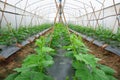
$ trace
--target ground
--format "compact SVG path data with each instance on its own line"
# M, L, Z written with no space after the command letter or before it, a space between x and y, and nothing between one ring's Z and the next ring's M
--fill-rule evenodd
M32 44L27 45L21 49L21 50L17 52L13 55L9 57L9 58L4 61L3 60L0 64L0 80L2 80L8 75L11 73L13 73L13 69L19 67L20 67L22 62L25 57L32 53L36 53L34 51L35 46L34 43L30 43ZM89 52L95 55L95 56L101 59L100 63L107 65L116 70L116 74L115 75L118 79L119 80L120 80L120 56L118 56L110 52L103 50L105 49L100 48L95 45L93 45L93 44L89 42L84 40L85 43L89 48L91 51Z
M89 52L95 55L97 57L101 59L100 63L103 64L104 64L114 69L115 69L116 73L115 75L118 79L119 80L120 80L120 56L118 56L115 54L107 51L89 42L85 40L84 41L85 43L91 51Z
M25 56L26 58L29 54L34 53L34 47L33 43L28 45L27 45L21 49L21 50L17 52L13 55L9 57L9 58L4 61L0 63L0 80L2 80L8 75L11 73L13 73L13 69L21 66L21 64L23 60L24 58L25 60Z

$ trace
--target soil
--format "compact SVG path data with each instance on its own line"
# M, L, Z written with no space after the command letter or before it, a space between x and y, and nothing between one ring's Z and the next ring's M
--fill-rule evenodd
M14 69L22 66L21 65L21 64L26 57L31 54L35 53L34 48L35 50L36 45L35 47L34 42L31 42L31 43L25 46L20 50L9 57L7 59L0 61L0 80L4 80L8 75L14 72L13 68ZM52 29L48 31L43 34L44 35L45 35L52 32Z
M92 43L85 40L83 40L90 50L92 50L89 52L95 55L95 56L101 59L100 62L100 63L108 66L112 68L116 71L115 76L118 80L120 80L120 56L117 55L113 53L107 51L102 48L99 47L93 44Z
M33 43L28 45L27 45L24 47L19 51L14 54L2 62L0 64L0 80L2 80L8 76L9 74L13 73L13 69L16 68L20 67L23 60L30 54L34 53L34 47Z
M13 69L21 66L22 61L30 54L35 53L34 50L35 46L34 43L30 43L32 44L29 44L24 47L19 51L14 54L2 62L0 64L0 80L2 80L8 76L10 74L14 72ZM100 48L93 44L85 40L84 41L85 43L89 48L91 51L89 52L95 55L95 56L101 59L100 63L107 65L116 70L116 72L115 76L116 76L118 80L120 80L120 56L117 56L117 55L110 52L103 50L105 49Z
M69 80L74 80L72 78L74 74L74 70L72 68L72 60L69 58L65 56L65 54L67 51L63 49L61 48L63 47L58 47L60 48L55 48L57 54L53 57L54 61L54 64L50 67L47 69L48 74L54 78L54 80L67 80L65 79L69 78ZM58 43L62 46L66 46L65 45L63 41L63 37L61 37L58 39L62 42Z

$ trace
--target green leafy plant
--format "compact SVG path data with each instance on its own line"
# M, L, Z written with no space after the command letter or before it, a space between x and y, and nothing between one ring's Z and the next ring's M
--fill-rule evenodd
M94 29L88 26L82 26L70 24L69 27L74 30L81 33L94 38L95 39L96 39L103 42L104 43L110 44L111 46L115 46L120 47L120 43L119 45L120 39L120 33L119 30L120 32L119 28L118 31L116 34L112 33L112 31L108 29L106 29L101 26L97 27L99 28Z
M33 26L24 27L26 26L23 27L22 25L20 28L16 30L12 28L11 28L10 32L9 30L5 30L1 32L0 37L0 45L8 45L8 46L16 43L16 42L20 43L27 38L33 35L38 33L39 32L44 30L52 26L50 25L52 24L41 24L43 25Z
M5 80L52 80L52 78L50 76L49 77L45 71L46 68L50 66L54 63L52 56L50 54L51 52L55 52L53 51L55 50L49 47L46 47L46 43L45 45L46 42L45 37L41 37L40 39L36 40L36 45L38 46L35 50L37 54L32 54L27 57L23 62L21 68L18 68L14 69L17 73L12 74L8 76Z
M68 45L70 43L69 39L69 35L67 29L67 28L64 24L58 23L56 25L55 23L54 30L54 31L52 35L52 40L51 47L57 48L55 47L61 47L65 45ZM61 40L62 38L62 42ZM61 45L60 46L60 44L61 44Z
M86 47L82 41L81 37L77 37L76 35L72 34L71 36L70 34L70 38L71 44L68 46L63 47L66 48L69 52L68 51L67 56L70 56L73 60L72 65L75 70L74 80L118 80L114 77L113 76L115 72L114 70L109 67L108 67L104 65L99 64L98 61L101 59L96 58L94 55L90 54L88 54L89 49ZM72 54L69 54L70 53Z

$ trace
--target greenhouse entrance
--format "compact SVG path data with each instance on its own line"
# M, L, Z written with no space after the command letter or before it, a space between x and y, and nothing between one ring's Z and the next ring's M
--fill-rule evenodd
M83 0L85 1L77 0L21 0L0 0L0 80L120 80L120 18L119 20L120 12L120 0L110 0L109 2L106 0Z

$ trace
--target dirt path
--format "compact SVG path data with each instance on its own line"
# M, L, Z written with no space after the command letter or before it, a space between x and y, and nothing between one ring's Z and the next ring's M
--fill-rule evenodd
M35 45L34 47L34 43L32 43L24 47L19 51L17 52L13 55L4 61L5 62L0 63L0 80L2 80L8 75L12 73L13 73L13 69L21 66L22 61L30 54L35 53L34 51ZM71 61L70 59L63 56L65 52L65 50L59 49L57 51L58 54L57 54L54 59L55 63L52 67L51 65L51 68L48 70L50 75L52 75L55 79L60 80L65 80L66 76L72 76L73 73L71 65ZM95 55L97 57L101 59L100 63L107 65L116 70L116 74L115 75L118 79L119 80L120 80L120 57L114 54L104 50L92 44L87 41L84 40L85 43L89 48L92 52L91 53Z
M72 63L70 59L64 56L64 55L66 51L62 49L57 49L57 54L54 58L55 63L48 69L48 73L55 79L53 80L66 80L66 76L67 77L71 78L69 79L72 80L73 71L72 68L72 64L71 66Z

